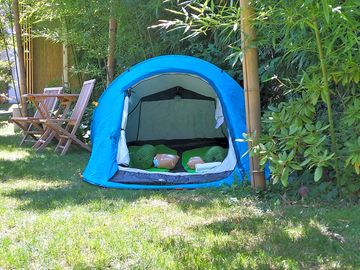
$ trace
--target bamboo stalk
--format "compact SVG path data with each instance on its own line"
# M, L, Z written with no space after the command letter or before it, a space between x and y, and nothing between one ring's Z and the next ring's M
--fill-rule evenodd
M17 53L19 64L19 68L18 73L19 71L20 85L20 97L22 114L27 117L27 106L26 99L22 96L26 94L27 94L26 79L24 56L22 45L21 31L20 22L18 0L13 0L12 5L13 3L14 24L16 41Z
M328 118L330 128L331 146L331 150L335 156L334 163L335 171L336 175L337 187L341 187L341 182L339 165L338 158L338 148L336 140L334 121L333 120L332 105L330 95L330 91L328 81L328 73L327 68L325 62L322 44L320 36L320 32L316 21L314 20L313 22L316 39L317 46L318 52L322 73L324 84L323 91L327 108Z
M107 71L107 84L109 84L113 81L115 73L115 51L116 39L117 21L115 17L114 17L112 13L109 20L109 32L108 51ZM112 8L113 10L113 7L109 7Z
M247 133L256 140L258 139L261 131L261 118L260 95L260 90L258 68L258 53L257 48L253 46L256 39L255 30L251 25L251 18L254 12L248 0L240 0L241 12L241 34L243 58L242 66L243 65L244 90L246 109ZM261 169L259 162L259 158L253 155L250 159L250 167L251 185L253 189L266 189L266 185L264 173Z
M68 58L69 60L68 53L68 47L66 42L64 42L62 46L63 56L63 84L65 88L69 88L69 82L68 65Z

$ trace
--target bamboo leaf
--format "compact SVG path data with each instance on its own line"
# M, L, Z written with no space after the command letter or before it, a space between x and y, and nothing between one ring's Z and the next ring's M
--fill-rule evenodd
M329 23L330 19L329 16L330 11L329 8L328 0L322 0L323 11L326 22Z

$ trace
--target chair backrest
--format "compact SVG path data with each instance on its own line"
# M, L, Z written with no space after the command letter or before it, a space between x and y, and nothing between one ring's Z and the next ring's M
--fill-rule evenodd
M48 97L43 102L47 110L47 112L54 111L56 108L58 103L58 99L55 97ZM49 88L44 88L44 94L61 94L63 91L63 87L53 87ZM41 115L39 111L37 109L33 117L40 117Z
M71 120L75 121L75 122L74 126L78 126L84 113L88 103L94 87L96 79L92 79L94 80L85 81L83 85L77 101L71 115Z

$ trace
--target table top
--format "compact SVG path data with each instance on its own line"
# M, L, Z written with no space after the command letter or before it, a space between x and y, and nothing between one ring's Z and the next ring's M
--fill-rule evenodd
M59 99L61 101L72 101L76 100L79 96L79 94L24 94L23 97L35 100L46 99L46 98L55 97Z

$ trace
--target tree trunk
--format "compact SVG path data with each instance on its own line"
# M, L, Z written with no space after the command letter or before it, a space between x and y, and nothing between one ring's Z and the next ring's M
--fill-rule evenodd
M256 39L255 30L251 25L250 21L253 13L253 10L248 0L240 0L241 10L241 34L243 57L243 68L244 90L246 107L246 111L247 133L256 140L258 139L261 131L261 117L260 94L258 67L258 52L256 47L253 46ZM256 155L250 158L250 168L251 184L253 189L260 189L264 190L266 187L264 173L261 169L259 163L259 159Z
M22 43L20 21L19 11L18 0L13 0L12 4L13 4L14 23L16 42L18 61L19 62L18 69L20 84L20 98L22 115L27 117L27 106L26 99L23 97L26 93L27 95L26 78L24 59L24 55L22 45Z
M107 83L108 85L113 81L115 72L115 55L116 37L117 25L117 21L113 15L113 14L112 10L111 13L109 21L109 32L108 51L107 72ZM109 8L113 9L113 6Z

